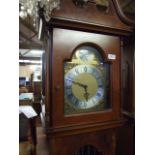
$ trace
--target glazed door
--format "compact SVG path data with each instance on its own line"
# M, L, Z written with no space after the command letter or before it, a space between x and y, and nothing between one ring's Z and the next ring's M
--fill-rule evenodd
M105 35L64 29L54 28L53 33L52 52L52 67L51 71L52 87L51 95L52 97L52 101L53 125L59 127L69 125L74 125L87 124L96 122L100 122L118 119L120 116L120 38L116 36ZM68 91L73 91L71 96L67 91L66 87L70 87ZM71 80L67 84L67 80L72 76ZM66 104L66 97L68 102ZM86 54L88 51L88 55Z

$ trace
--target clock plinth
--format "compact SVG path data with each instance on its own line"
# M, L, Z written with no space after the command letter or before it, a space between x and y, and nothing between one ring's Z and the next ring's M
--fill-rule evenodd
M53 139L51 139L50 144L51 149L52 147L51 154L62 155L69 155L67 154L74 155L81 155L83 152L83 154L101 155L113 155L115 154L116 140L115 142L116 136L116 135L115 131L105 131L107 130L100 132L95 132L77 135L66 136L62 137L57 137Z
M44 110L42 115L45 120L45 129L50 142L51 154L56 155L116 155L116 140L117 128L121 127L124 123L121 112L121 70L120 66L121 62L121 44L122 38L131 34L131 28L120 21L114 15L113 18L119 23L113 26L112 21L109 21L110 26L104 25L104 23L100 20L103 15L98 12L98 10L94 10L94 6L89 6L100 16L96 20L94 15L94 23L90 22L89 16L91 12L84 12L88 15L79 20L80 14L74 14L77 10L71 15L67 15L68 13L67 7L70 6L72 11L77 8L70 0L67 6L64 0L62 2L62 8L60 11L56 11L47 26L44 37L45 59L46 60L44 65L45 71L44 75L46 75L44 84L45 84L44 98L45 103L43 106ZM107 18L104 14L103 22ZM78 8L79 12L82 8ZM111 12L114 9L113 6Z
M110 121L105 123L101 122L100 123L74 126L71 126L62 128L62 127L54 129L53 130L52 132L48 134L49 136L50 145L51 149L51 154L63 155L67 155L67 153L73 155L81 155L82 153L87 155L88 154L89 155L88 152L93 155L115 155L116 153L116 144L117 132L117 128L121 127L124 123L124 120L121 120L117 121ZM93 147L94 149L91 148Z

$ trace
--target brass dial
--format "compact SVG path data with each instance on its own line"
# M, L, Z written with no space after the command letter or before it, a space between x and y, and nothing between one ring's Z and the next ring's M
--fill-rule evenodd
M95 66L89 65L77 65L68 71L65 76L65 97L68 103L75 108L82 109L86 109L91 108L99 104L102 99L103 99L104 93L103 81L101 72Z

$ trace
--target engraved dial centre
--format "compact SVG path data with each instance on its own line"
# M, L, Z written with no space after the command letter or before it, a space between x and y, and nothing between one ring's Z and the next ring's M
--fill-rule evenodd
M74 95L77 99L83 101L81 100L86 100L86 97L88 97L87 100L95 95L97 91L98 85L96 79L91 75L86 73L82 73L84 74L81 74L75 77L74 81L78 81L76 82L83 84L84 86L85 84L87 88L87 92L85 88L80 86L81 85L75 84L72 85L72 90Z

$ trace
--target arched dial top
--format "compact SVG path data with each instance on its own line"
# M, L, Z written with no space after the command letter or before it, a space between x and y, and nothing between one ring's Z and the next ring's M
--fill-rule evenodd
M70 62L65 62L64 65L64 93L65 107L65 111L64 109L65 114L69 114L89 112L93 112L105 110L107 103L107 92L109 88L109 79L108 81L109 74L108 76L109 70L109 64L104 63L103 59L100 53L97 49L90 46L82 46L76 50Z

